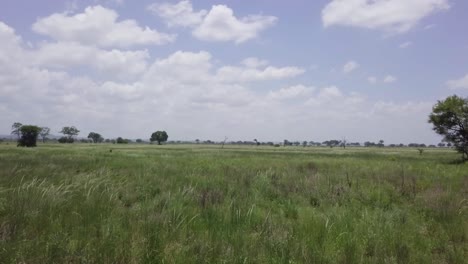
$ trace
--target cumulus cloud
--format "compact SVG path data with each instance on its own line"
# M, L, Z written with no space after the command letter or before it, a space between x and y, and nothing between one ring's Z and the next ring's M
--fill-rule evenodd
M348 73L350 73L355 70L359 67L359 64L357 62L353 61L350 61L346 63L343 67L343 72L347 74Z
M428 16L437 12L449 9L450 5L448 0L333 0L326 5L322 11L322 22L325 27L336 26L347 26L371 29L377 29L392 33L403 33L408 31L415 27L421 20Z
M244 17L238 18L234 15L234 11L226 5L213 5L209 11L205 10L195 11L190 1L182 1L176 4L166 3L155 3L148 6L148 10L165 20L169 27L178 26L193 28L192 32L193 36L201 40L216 42L225 42L232 41L239 44L255 38L263 31L276 23L277 18L273 16L255 15L251 15Z
M297 85L293 86L287 87L276 91L270 91L267 96L268 99L277 100L285 100L301 98L307 98L315 91L315 87L309 87L302 85Z
M115 11L98 5L86 8L83 13L72 15L65 13L56 13L44 18L40 18L32 26L33 31L39 34L48 36L58 41L75 42L86 45L96 45L102 47L117 47L126 48L138 45L159 45L169 43L175 41L175 35L161 33L148 27L141 28L135 20L127 20L117 21L119 15Z
M42 43L38 49L32 55L32 62L38 65L61 69L69 69L73 67L84 66L90 66L95 70L102 74L115 76L120 79L130 79L143 73L146 69L149 56L148 51L144 50L130 51L123 51L115 49L109 50L100 49L93 46L85 46L77 43L69 42L58 42L54 43Z
M306 71L301 68L292 66L282 67L267 66L267 62L251 58L246 59L242 62L246 67L230 66L224 66L218 69L217 74L217 78L225 82L243 82L258 81L277 80L291 78L295 77L304 73Z
M190 1L182 1L176 4L166 3L154 3L148 6L147 9L156 15L164 19L166 23L169 27L179 26L186 27L194 27L201 24L204 18L208 12L206 10L202 10L195 12L192 5Z
M239 19L234 16L232 9L224 5L214 5L203 21L193 32L194 36L199 39L209 41L233 41L237 43L241 43L254 38L262 31L275 24L277 18L272 16L254 15L249 16Z
M459 79L451 80L448 81L447 84L450 89L468 89L468 74L463 77Z

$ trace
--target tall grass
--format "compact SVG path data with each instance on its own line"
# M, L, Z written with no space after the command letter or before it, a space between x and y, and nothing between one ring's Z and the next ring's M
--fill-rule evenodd
M468 164L453 164L457 154L444 150L426 150L422 156L414 149L355 149L235 147L220 149L207 146L146 146L76 145L70 146L42 145L35 149L22 149L0 144L0 262L5 263L465 263L468 256Z

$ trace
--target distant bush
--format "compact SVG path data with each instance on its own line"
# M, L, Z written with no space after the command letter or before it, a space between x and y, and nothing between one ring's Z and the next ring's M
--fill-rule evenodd
M128 144L129 142L129 140L127 139L123 139L122 137L118 137L116 141L117 144Z
M58 140L59 143L74 143L74 139L69 137L67 137L63 136L65 137L60 137Z

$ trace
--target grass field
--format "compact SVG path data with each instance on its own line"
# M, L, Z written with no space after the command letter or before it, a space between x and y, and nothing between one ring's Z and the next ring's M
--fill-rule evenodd
M416 149L364 148L343 149L288 147L248 147L189 145L176 146L134 145L40 145L34 149L16 148L14 144L2 144L0 148L0 263L468 263L468 164L457 164L458 154L450 150L426 149L421 156Z

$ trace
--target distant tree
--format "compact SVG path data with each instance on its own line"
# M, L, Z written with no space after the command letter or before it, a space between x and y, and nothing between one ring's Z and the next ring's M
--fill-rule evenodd
M257 139L254 139L254 141L257 147L258 145L259 147L260 143Z
M126 139L121 138L123 137L118 137L116 141L117 144L128 144L128 140Z
M285 139L283 143L284 146L288 146L293 144L292 143Z
M428 122L433 124L433 129L436 133L444 136L444 140L454 145L455 149L462 154L462 160L468 160L468 98L464 98L453 95L441 101L438 101L433 107L432 112L429 116Z
M89 133L87 138L92 140L94 144L95 143L101 143L105 140L104 139L99 133L93 132L91 132Z
M339 145L341 141L337 140L327 140L329 141L324 141L322 144L327 146L331 148L336 147L334 146L339 146Z
M229 138L225 136L224 140L222 142L222 147L221 148L223 149L225 144L228 139ZM167 140L167 139L166 138L166 140Z
M443 142L437 144L439 145L436 146L441 147L445 147L445 143L441 143Z
M12 129L11 133L12 135L16 135L18 140L19 138L20 140L21 133L20 129L22 126L22 124L18 122L17 122L13 123L13 124L11 128Z
M168 138L168 133L167 135L166 131L157 131L153 133L152 134L150 140L151 142L155 142L155 141L159 144L157 145L161 145L161 142L166 142Z
M68 139L66 143L73 143L74 140L73 137L78 135L80 131L75 127L73 126L69 127L63 127L61 131L58 133L61 133L65 135Z
M196 144L199 144L201 142L199 141L201 140L197 139L195 140Z
M302 144L303 147L307 147L308 143L307 141L303 141Z
M20 128L20 132L21 136L19 140L18 141L18 145L16 146L27 147L36 147L37 138L41 130L41 128L37 126L29 125L22 125Z
M379 142L377 146L380 147L384 147L384 140L379 140Z
M42 127L39 129L41 129L39 133L42 138L42 142L44 143L46 138L49 134L50 132L50 128L46 127Z
M136 139L136 143L143 143L143 140L141 139Z

